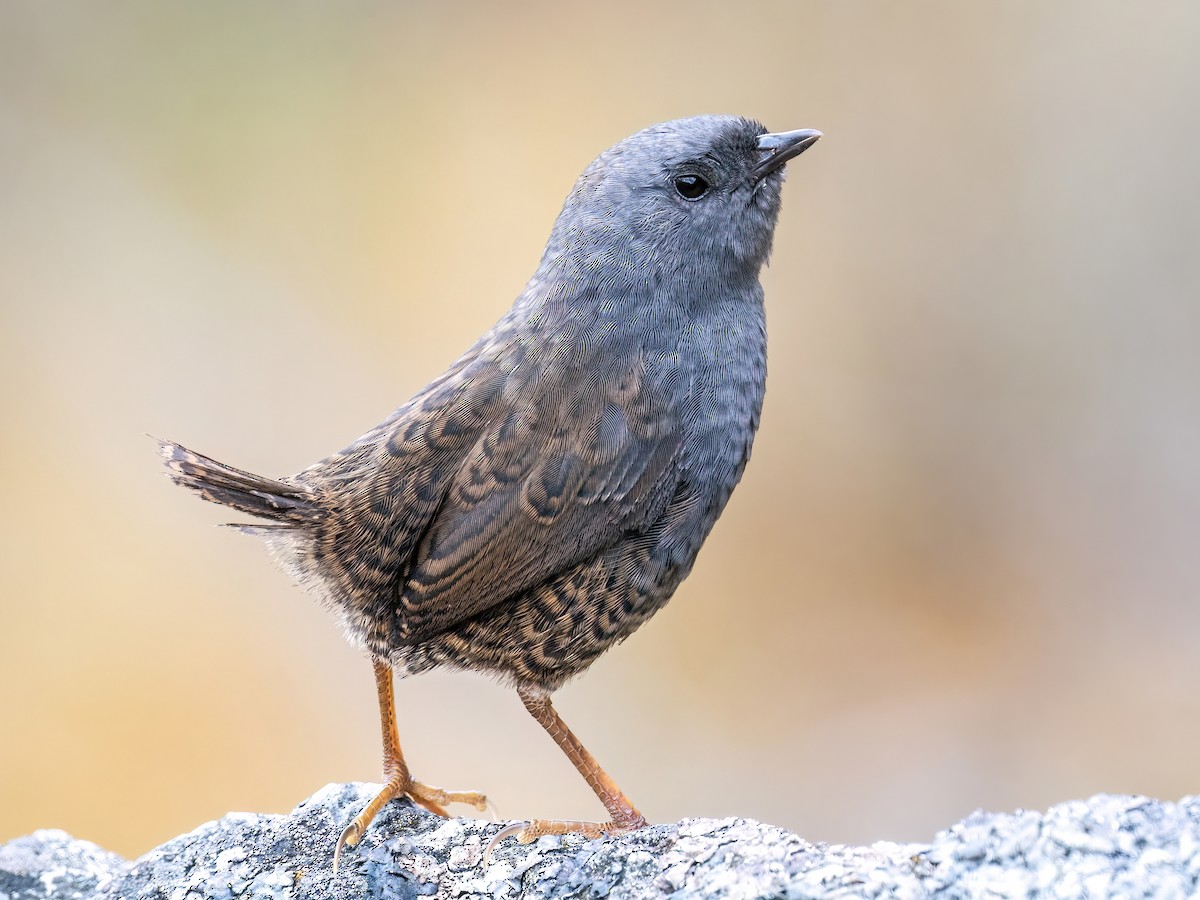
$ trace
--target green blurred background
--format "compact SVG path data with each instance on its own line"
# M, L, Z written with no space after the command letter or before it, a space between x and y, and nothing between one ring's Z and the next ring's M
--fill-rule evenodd
M747 476L674 604L557 697L563 715L652 820L747 814L822 841L920 840L976 808L1013 809L1115 790L1175 798L1200 788L1200 94L1200 6L1193 2L840 2L760 4L28 3L0 6L0 371L2 375L0 840L52 825L131 855L231 810L284 811L327 782L379 778L375 700L369 665L345 645L330 617L276 572L254 539L211 527L227 518L163 479L150 432L265 474L292 473L362 433L454 359L519 293L574 177L606 145L654 121L702 112L751 114L775 129L822 128L826 139L792 166L767 287L772 367L761 433ZM504 817L596 817L599 804L512 694L475 675L433 674L398 686L402 740L418 777L453 788L486 788Z

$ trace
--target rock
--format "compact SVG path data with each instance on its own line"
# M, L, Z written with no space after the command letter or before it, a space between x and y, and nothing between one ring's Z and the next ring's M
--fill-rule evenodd
M28 836L15 839L0 847L0 900L39 900L44 897L59 900L81 900L98 896L98 890L126 871L131 865L120 857L86 841L77 840L61 830L40 830Z
M0 900L152 900L259 898L445 898L630 898L860 898L1193 897L1200 891L1200 797L1169 803L1138 797L1102 795L1053 807L1046 813L975 813L926 844L878 843L870 847L815 845L785 830L744 819L690 819L617 838L589 841L576 837L544 837L525 847L510 839L497 847L485 869L483 853L502 824L463 819L444 820L401 801L387 806L357 848L345 852L337 877L331 867L333 845L341 827L375 794L376 785L328 785L285 816L234 813L172 840L132 863L59 831L41 831L0 846Z

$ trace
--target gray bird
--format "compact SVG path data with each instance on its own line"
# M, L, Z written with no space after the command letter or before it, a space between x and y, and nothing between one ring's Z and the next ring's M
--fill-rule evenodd
M760 270L771 251L786 163L821 137L811 129L769 134L757 121L730 116L699 116L654 125L612 146L587 167L567 198L535 274L509 311L450 368L365 436L294 476L272 480L231 467L166 441L160 445L171 479L208 499L261 520L240 529L263 536L272 554L294 578L339 615L349 640L373 659L383 728L385 788L342 832L334 853L355 845L383 804L402 795L442 816L451 801L485 807L481 793L446 791L414 781L400 750L391 679L444 667L486 672L515 687L523 703L579 770L610 814L608 823L540 820L503 829L525 842L548 833L614 834L642 828L647 822L564 723L551 705L551 693L663 607L683 579L747 465L765 389L766 337Z

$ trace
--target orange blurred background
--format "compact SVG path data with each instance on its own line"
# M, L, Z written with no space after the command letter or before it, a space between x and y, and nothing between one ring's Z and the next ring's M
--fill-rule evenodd
M767 284L771 369L762 429L746 478L674 603L557 697L562 714L651 820L746 814L823 841L922 840L976 808L1036 807L1105 790L1173 798L1200 788L1200 125L1200 6L1190 2L643 4L43 3L21 0L0 7L0 370L2 374L0 840L52 825L130 856L230 810L285 811L327 782L380 777L372 674L322 611L275 570L254 539L211 527L228 517L167 483L148 432L268 475L294 472L366 430L454 359L519 293L574 177L601 148L652 122L705 111L754 115L775 130L818 127L827 137L792 166ZM398 685L401 736L417 776L437 785L486 789L504 817L596 817L599 804L512 694L477 676L437 673Z

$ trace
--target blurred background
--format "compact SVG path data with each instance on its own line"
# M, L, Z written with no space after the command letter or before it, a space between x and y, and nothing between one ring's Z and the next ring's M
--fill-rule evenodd
M823 841L923 840L977 808L1039 807L1105 790L1174 798L1200 790L1200 121L1200 6L1190 2L682 4L54 3L17 0L0 7L0 591L0 841L51 825L132 856L230 810L286 811L328 781L379 780L378 728L371 671L320 609L275 570L255 539L212 527L229 517L168 484L148 432L264 474L292 473L361 434L445 367L505 310L532 271L561 202L587 161L609 144L654 121L709 111L753 115L775 130L818 127L827 137L791 167L767 285L771 370L761 433L745 479L673 604L556 698L561 713L651 820L745 814ZM600 805L512 693L473 675L433 674L398 685L401 738L417 776L433 784L487 790L503 817L597 817Z

